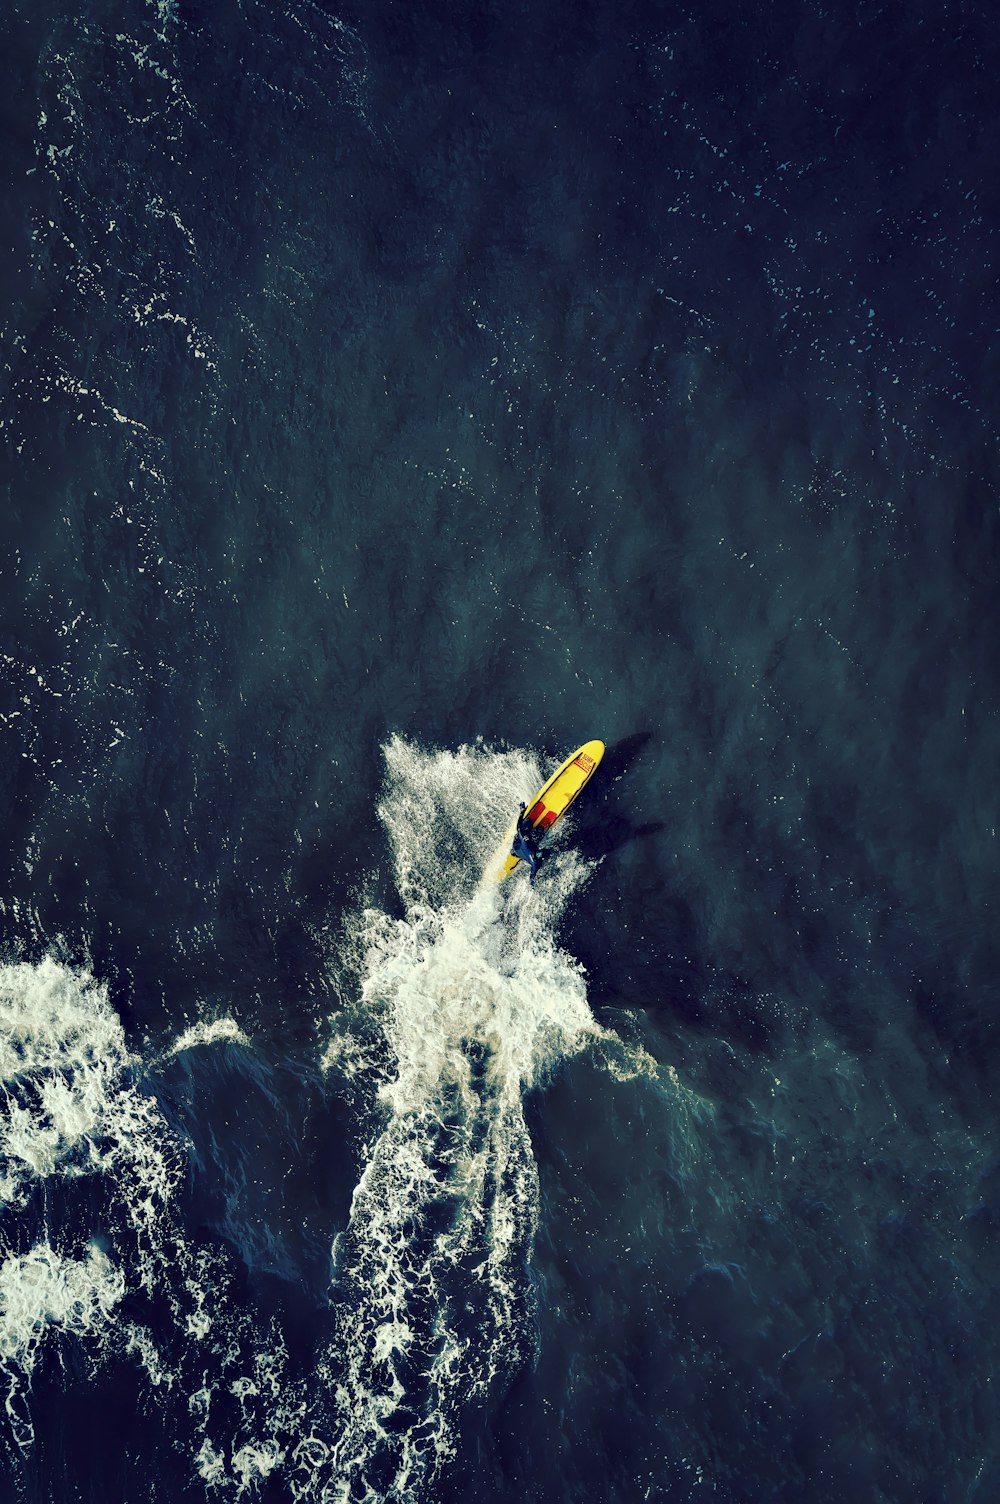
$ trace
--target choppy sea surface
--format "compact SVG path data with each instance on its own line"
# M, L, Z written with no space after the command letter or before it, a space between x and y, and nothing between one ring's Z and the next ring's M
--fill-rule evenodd
M1000 612L1000 139L996 11L977 0L545 5L39 0L0 13L0 444L0 800L0 1498L114 1504L719 1500L721 1504L993 1504L1000 1499L998 812ZM609 750L537 881L483 882L519 802L578 744L594 736Z

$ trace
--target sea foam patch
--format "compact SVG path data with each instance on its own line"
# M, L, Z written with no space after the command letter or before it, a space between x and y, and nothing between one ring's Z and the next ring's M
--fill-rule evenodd
M34 1436L25 1395L40 1352L50 1334L96 1339L101 1349L112 1332L114 1310L128 1290L152 1290L162 1272L168 1232L167 1208L180 1175L181 1151L154 1098L136 1080L142 1063L129 1051L120 1019L109 1002L107 989L89 974L49 957L36 964L25 962L0 965L0 1194L7 1212L0 1276L0 1366L7 1389L6 1406L16 1444L26 1446ZM91 1176L101 1185L100 1242L80 1231L62 1248L49 1235L26 1249L27 1225L16 1217L39 1188ZM58 1200L47 1204L58 1220Z
M126 1290L124 1277L100 1247L91 1243L85 1250L69 1255L58 1252L45 1239L23 1254L10 1254L0 1262L0 1358L7 1390L5 1406L15 1440L21 1448L32 1443L34 1431L24 1398L23 1385L33 1372L45 1342L52 1334L65 1333L82 1339L102 1332Z
M125 1294L125 1280L106 1253L94 1242L80 1252L69 1255L58 1252L45 1239L24 1254L7 1256L0 1263L0 1353L7 1364L13 1363L30 1374L48 1331L62 1331L83 1335L103 1323Z
M45 1346L54 1341L84 1342L95 1361L121 1360L134 1365L161 1406L178 1404L189 1422L178 1434L178 1446L201 1445L199 1468L214 1451L208 1424L218 1436L221 1476L238 1498L280 1464L288 1435L294 1435L301 1398L285 1376L285 1349L279 1331L263 1328L232 1298L230 1265L225 1251L187 1237L176 1195L184 1162L184 1145L168 1123L150 1086L149 1064L131 1052L105 985L52 958L0 967L0 1183L7 1206L0 1247L0 1388L15 1446L29 1448L35 1435L30 1406L31 1379ZM153 1063L160 1066L180 1050L245 1038L229 1019L192 1028ZM89 1229L66 1219L57 1188L85 1175L93 1178L95 1193L88 1202ZM27 1204L39 1186L46 1189L47 1216L62 1230L32 1241ZM237 1400L236 1414L220 1422L218 1395ZM118 1308L126 1294L142 1320L123 1319Z
M247 1045L249 1041L245 1033L233 1019L228 1017L220 1017L213 1020L200 1020L186 1030L173 1042L168 1051L169 1055L175 1055L195 1047L222 1042L243 1045Z
M9 1205L22 1203L32 1184L52 1176L73 1177L120 1168L138 1178L143 1195L134 1210L142 1218L149 1198L162 1201L169 1195L179 1173L175 1153L170 1152L164 1121L154 1098L140 1091L131 1076L135 1061L127 1047L121 1022L108 1001L107 990L85 971L76 971L49 957L37 964L24 962L0 966L0 1184L0 1195Z

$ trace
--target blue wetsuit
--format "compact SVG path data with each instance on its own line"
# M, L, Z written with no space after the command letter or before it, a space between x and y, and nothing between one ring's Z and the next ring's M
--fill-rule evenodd
M512 848L513 854L519 858L531 862L530 882L534 880L542 859L537 849L538 838L533 824L526 816L526 806L522 803Z

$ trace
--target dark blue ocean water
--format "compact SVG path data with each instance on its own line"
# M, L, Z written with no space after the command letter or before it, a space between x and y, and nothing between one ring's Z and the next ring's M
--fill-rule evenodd
M43 0L2 10L0 715L3 822L0 977L0 1497L44 1504L209 1501L701 1501L735 1504L992 1504L1000 1499L997 824L1000 605L998 36L992 7L966 2L508 6ZM596 735L609 751L537 883L482 884L517 805L574 746Z

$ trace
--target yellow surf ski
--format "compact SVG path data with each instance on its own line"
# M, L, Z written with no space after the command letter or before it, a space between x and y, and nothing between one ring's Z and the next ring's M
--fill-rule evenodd
M571 755L546 782L527 808L527 814L537 831L546 832L559 820L588 782L604 755L605 747L601 740L590 740ZM495 875L496 881L501 881L519 865L521 859L511 852ZM508 833L507 841L508 849L513 842L517 822Z

